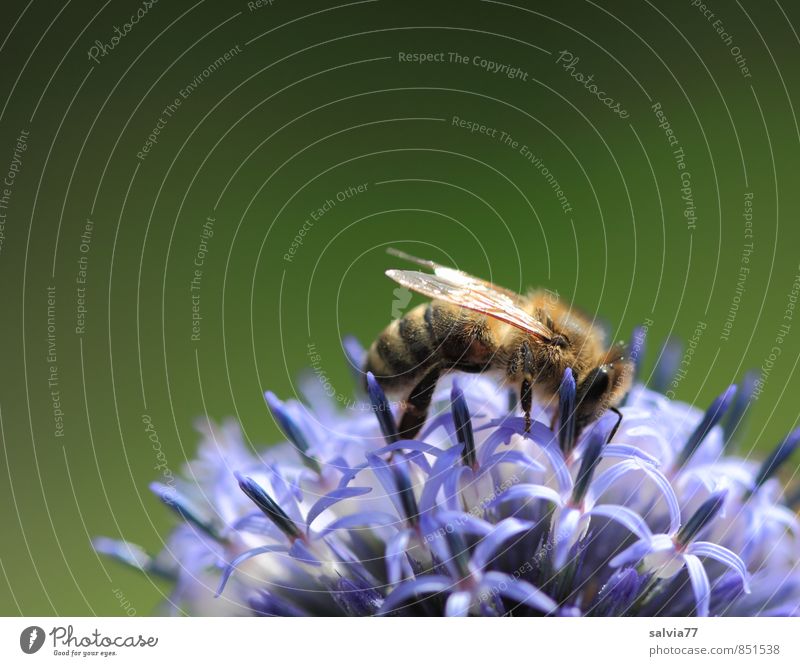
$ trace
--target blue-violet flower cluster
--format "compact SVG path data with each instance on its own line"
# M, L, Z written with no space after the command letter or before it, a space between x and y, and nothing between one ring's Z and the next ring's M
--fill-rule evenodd
M750 399L752 380L724 391L705 412L637 384L627 397L619 417L610 411L576 437L574 423L575 381L567 369L555 404L534 404L534 423L529 433L508 389L482 375L456 375L439 383L428 422L416 440L398 438L394 409L370 376L368 398L341 411L314 380L306 384L305 402L266 395L267 405L289 441L254 454L234 423L207 429L197 457L171 485L153 484L153 491L182 519L161 553L152 556L128 542L96 538L95 548L149 574L166 576L174 582L166 611L196 615L280 615L617 616L800 615L800 522L785 499L777 473L800 442L800 430L791 433L761 464L736 453L733 436ZM351 356L361 354L350 342Z

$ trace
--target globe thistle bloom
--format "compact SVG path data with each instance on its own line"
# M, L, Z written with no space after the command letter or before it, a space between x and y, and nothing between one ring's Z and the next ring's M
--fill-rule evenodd
M567 369L557 404L535 403L529 432L507 388L485 375L456 375L438 384L429 420L416 440L399 438L395 410L372 377L368 377L368 397L341 410L313 381L305 385L305 401L281 400L267 392L266 403L288 441L255 453L245 443L236 425L205 429L197 457L171 486L153 484L154 493L182 519L159 554L152 556L130 543L97 538L96 549L148 574L167 577L174 582L166 612L211 615L366 615L767 616L800 614L800 522L785 499L777 473L800 443L800 430L790 434L761 464L736 454L734 444L753 386L749 379L723 392L705 412L636 383L617 415L610 412L577 434L574 421L575 380ZM362 353L349 343L351 356Z

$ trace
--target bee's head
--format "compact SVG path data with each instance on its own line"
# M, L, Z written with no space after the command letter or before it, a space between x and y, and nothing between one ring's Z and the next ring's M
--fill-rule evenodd
M617 406L630 388L633 375L633 365L622 345L615 345L607 354L603 363L593 368L584 376L579 379L576 395L576 416L577 426L579 431L589 423L598 418L610 407Z

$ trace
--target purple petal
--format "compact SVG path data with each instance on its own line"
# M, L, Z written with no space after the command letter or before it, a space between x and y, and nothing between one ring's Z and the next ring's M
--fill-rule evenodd
M363 511L340 518L333 522L325 528L319 536L325 536L336 530L343 529L347 529L379 527L387 527L391 526L399 528L403 527L403 521L396 516L385 512L377 511Z
M249 550L241 554L232 560L224 569L220 583L215 594L215 598L221 595L225 587L227 582L234 571L241 563L256 556L267 553L276 552L288 552L288 548L283 545L266 545Z
M609 458L638 459L656 467L660 467L661 461L657 458L647 453L638 447L633 445L617 443L606 444L603 453L603 458Z
M393 536L387 544L386 548L385 559L389 584L395 586L399 584L402 580L413 575L412 569L408 560L407 551L408 544L412 533L410 530L402 530Z
M696 615L699 617L707 617L709 613L710 593L710 585L708 577L702 564L696 555L689 554L684 554L683 558L686 565L696 601Z
M484 441L478 455L479 465L483 466L484 460L492 455L498 446L502 444L507 444L515 433L513 429L506 427L500 426L492 432ZM477 428L478 431L483 428Z
M92 544L96 552L114 559L142 572L146 572L152 563L152 558L140 546L126 541L113 539L105 537L97 537L92 540Z
M533 471L544 471L546 467L523 452L515 450L509 450L494 454L480 464L481 471L486 471L499 464L506 463L519 465Z
M522 499L530 500L537 499L542 499L552 502L557 506L561 506L563 502L559 494L554 490L546 486L535 484L515 484L496 497L488 506L493 507L503 502L508 501Z
M475 548L471 561L475 569L479 570L483 570L504 542L517 535L530 530L533 524L527 521L523 521L513 518L507 518L494 526L492 530Z
M629 563L637 563L653 551L653 547L651 542L646 540L640 540L624 550L609 561L609 566L616 568Z
M373 452L378 455L399 450L406 451L415 451L428 454L438 458L443 452L443 450L427 443L423 441L402 439L379 449Z
M745 564L740 557L725 547L709 542L699 541L693 543L686 549L686 553L700 557L706 557L717 561L725 565L737 573L741 578L744 591L750 594L749 579L750 577Z
M570 494L573 488L573 481L565 462L563 455L556 441L550 433L548 440L540 440L536 442L548 458L555 474L555 478L559 493L563 496Z
M395 419L388 400L382 388L372 372L367 372L367 390L372 407L378 421L380 428L387 443L391 443L398 440L399 436Z
M453 423L453 418L451 412L444 412L437 415L428 421L424 428L420 433L419 436L421 440L426 440L438 427L444 427L450 437L452 438L455 432L455 427Z
M437 575L431 575L422 577L418 579L404 582L397 586L386 598L381 608L380 614L384 615L400 607L409 600L422 595L431 595L445 591L451 587L452 583L450 579L445 576Z
M336 489L319 499L309 510L307 515L306 524L307 529L310 529L311 524L320 514L340 501L369 493L373 489L368 487L341 487Z
M489 572L483 576L483 582L491 587L492 591L507 597L544 613L554 613L557 608L556 602L543 592L526 581L518 580L506 574L498 572Z
M554 552L553 563L556 569L561 569L566 562L570 551L576 540L576 534L579 528L581 520L584 514L580 510L573 508L565 507L558 516L558 521L554 531L554 542L555 548Z
M457 511L462 508L460 500L461 496L462 479L466 476L470 479L473 477L472 469L464 466L459 466L453 468L445 473L443 485L445 505L451 510ZM462 483L470 483L468 480Z
M467 617L472 601L472 596L470 592L466 591L461 591L452 593L447 600L445 608L445 616L450 617Z
M460 448L457 446L453 446L441 454L434 464L432 469L423 489L420 499L420 508L423 513L428 512L434 509L436 501L436 497L444 482L448 472L454 465L456 460L460 459Z
M338 467L342 474L342 476L339 482L339 487L344 487L348 485L360 472L366 469L369 465L365 462L355 467Z
M490 523L465 512L459 511L443 510L436 514L436 522L443 528L456 531L474 536L485 537L498 528Z
M700 422L683 447L676 460L675 469L679 469L685 465L701 445L708 434L711 430L721 419L727 411L732 402L736 392L736 385L730 385L728 389L715 399L705 413Z
M289 555L301 562L308 565L315 566L321 566L321 563L317 557L311 552L307 546L301 539L296 539L289 550Z
M397 511L399 516L405 517L406 513L401 500L399 490L396 484L395 477L390 467L384 460L377 456L372 454L367 454L369 465L385 490L387 498L390 500Z
M649 527L643 519L635 512L625 506L617 505L598 505L591 509L588 513L592 515L597 515L606 517L624 526L641 539L649 542L653 536Z
M628 460L613 465L607 469L597 477L593 481L590 488L590 502L594 501L601 496L624 475L631 471L640 469L640 466L632 461Z
M674 491L669 481L660 471L646 463L636 460L626 460L611 467L602 473L591 485L591 502L595 501L599 497L625 474L634 471L642 471L656 484L667 505L670 516L670 533L674 533L680 525L681 519L681 513L679 503Z
M342 340L342 344L344 352L354 374L362 375L361 369L364 365L366 357L366 351L358 340L358 339L351 335L347 335Z
M681 512L678 499L676 496L671 484L664 474L657 469L645 464L642 468L651 480L658 486L663 498L665 499L670 515L670 532L671 534L678 530L681 522Z

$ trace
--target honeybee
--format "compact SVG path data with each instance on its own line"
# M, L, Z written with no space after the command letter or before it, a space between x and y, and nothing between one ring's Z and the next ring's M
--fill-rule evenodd
M496 372L518 391L526 431L530 431L533 396L546 401L556 398L566 368L572 368L577 387L575 414L578 431L609 409L615 409L630 388L634 366L622 344L607 347L603 330L591 319L560 300L549 290L537 290L521 295L455 269L390 249L390 254L432 270L433 274L415 270L386 270L386 276L407 288L434 300L414 308L388 325L368 349L363 372L371 371L387 395L402 402L403 411L399 426L400 437L413 438L424 424L437 382L444 373L455 371L475 373Z

